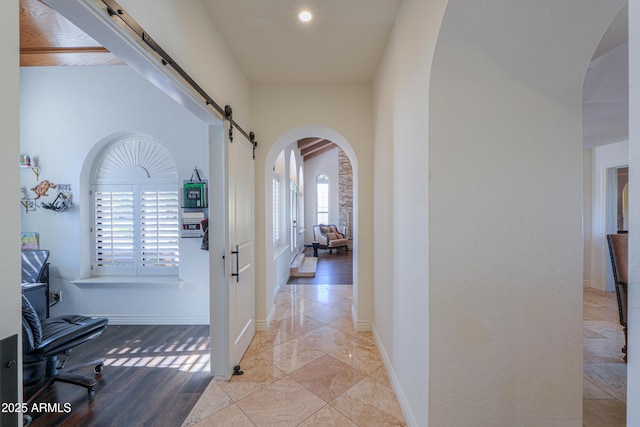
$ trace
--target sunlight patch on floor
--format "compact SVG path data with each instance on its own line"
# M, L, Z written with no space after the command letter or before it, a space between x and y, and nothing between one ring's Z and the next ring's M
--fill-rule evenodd
M105 366L143 367L150 368L167 368L178 369L184 372L208 372L210 369L210 355L209 350L208 337L201 336L197 337L187 337L183 339L164 344L154 348L146 348L136 347L132 349L130 346L110 349L107 353L107 358L105 358Z

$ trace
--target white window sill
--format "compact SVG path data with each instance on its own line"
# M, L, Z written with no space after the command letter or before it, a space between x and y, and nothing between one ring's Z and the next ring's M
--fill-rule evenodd
M90 278L73 280L71 283L83 287L106 288L134 288L138 287L145 288L181 288L185 282L179 276L101 276Z

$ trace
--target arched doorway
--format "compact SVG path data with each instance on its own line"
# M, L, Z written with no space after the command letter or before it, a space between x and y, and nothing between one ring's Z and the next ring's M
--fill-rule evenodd
M265 291L267 320L273 307L273 296L281 283L277 283L278 278L276 262L270 262L279 255L279 249L273 245L274 239L274 227L268 225L274 223L273 210L274 181L273 176L275 167L278 167L278 158L282 159L282 152L293 143L304 138L321 138L332 142L342 149L349 160L353 173L353 203L352 216L353 220L350 226L353 239L353 302L352 315L355 323L358 303L358 220L358 164L354 149L348 141L337 132L329 128L321 126L303 126L289 131L280 136L271 146L265 160L265 185L264 189L265 195L265 249L265 260L269 260L266 264L264 281L266 285ZM297 175L303 167L295 169L290 172ZM310 232L312 225L304 223L304 227Z

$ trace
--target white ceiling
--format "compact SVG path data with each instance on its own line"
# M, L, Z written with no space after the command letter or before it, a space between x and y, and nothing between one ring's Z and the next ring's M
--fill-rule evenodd
M343 83L370 82L392 28L400 0L202 0L234 56L252 84L303 83ZM297 15L302 8L313 12L314 19L306 24L299 21Z
M308 84L370 82L390 33L401 0L202 0L231 51L252 84ZM628 9L626 5L612 22L595 52L585 77L583 103L583 145L590 148L628 139L628 106L627 33ZM313 12L314 20L306 24L299 21L296 16L303 8Z
M614 19L605 33L592 58L595 59L607 52L624 43L628 40L628 5L625 4Z
M583 147L591 148L612 143L628 140L628 104L629 100L628 79L628 42L624 43L594 59L588 68L583 87Z
M603 37L586 72L583 88L583 147L590 148L628 140L628 45L628 9L626 4L613 21Z

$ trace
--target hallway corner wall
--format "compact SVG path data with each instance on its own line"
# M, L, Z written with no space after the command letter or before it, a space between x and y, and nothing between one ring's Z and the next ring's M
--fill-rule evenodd
M431 331L429 424L435 425L557 425L578 426L582 424L582 280L583 276L582 209L582 89L586 68L606 28L622 6L623 1L585 4L579 0L530 2L516 2L506 9L500 1L479 3L472 0L449 0L435 55L431 81L429 158L430 164L430 263ZM460 412L460 402L465 402L465 410Z
M432 309L430 304L429 257L430 248L429 213L429 139L430 129L429 108L431 64L446 1L425 2L413 0L402 3L390 38L374 79L375 176L374 181L374 265L375 317L374 324L376 336L400 404L409 425L427 426L429 417L429 403L430 314Z

